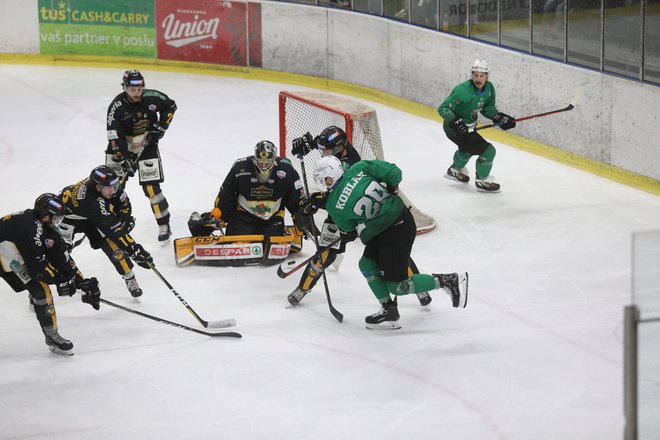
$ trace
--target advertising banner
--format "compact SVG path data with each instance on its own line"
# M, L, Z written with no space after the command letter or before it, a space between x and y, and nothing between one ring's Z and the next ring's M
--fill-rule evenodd
M178 0L162 1L158 0L156 4L158 48L158 59L164 59L244 66L248 65L248 55L255 53L259 56L258 65L261 64L261 51L248 50L248 24L249 20L246 2L237 2L213 0ZM260 36L260 9L250 7L252 17L255 11L259 14L257 22L258 31L250 30ZM258 43L260 49L261 43L260 37Z
M156 56L156 45L154 9L153 0L119 0L103 2L91 0L38 0L39 32L40 48L41 54L67 54L153 58Z

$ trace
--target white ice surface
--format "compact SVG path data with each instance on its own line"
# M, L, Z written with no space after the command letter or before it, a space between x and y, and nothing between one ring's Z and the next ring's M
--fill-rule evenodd
M630 295L630 233L660 227L660 198L500 144L493 172L504 190L499 194L484 194L442 178L454 152L439 124L376 104L387 156L404 170L404 191L419 208L435 217L438 229L417 239L412 254L423 273L469 271L470 293L467 309L453 309L447 296L437 291L429 312L422 309L414 297L400 298L401 331L375 332L364 329L364 317L379 309L356 265L363 245L351 244L339 272L329 271L328 280L334 304L346 317L340 325L329 312L321 282L297 309L285 309L286 295L298 284L298 275L279 280L273 267L221 268L176 268L171 247L159 248L155 223L146 199L133 179L128 188L138 221L133 236L152 253L159 270L205 320L236 318L243 340L213 339L144 319L106 306L96 312L76 298L55 298L60 333L75 343L73 358L49 354L25 293L16 294L4 283L0 284L0 439L422 439L619 440L623 436L622 357L622 315ZM122 69L0 65L0 215L30 207L38 193L53 192L81 179L104 160L106 108L118 91ZM170 202L174 237L188 235L186 221L192 210L210 210L218 188L234 159L250 154L257 140L278 138L277 93L301 87L231 78L145 71L147 85L173 97L180 108L160 147L166 175L163 191ZM103 298L191 326L199 324L154 274L137 267L137 278L145 292L141 304L135 304L103 252L91 250L87 241L72 253L85 275L99 277ZM304 255L310 256L314 246L306 241Z

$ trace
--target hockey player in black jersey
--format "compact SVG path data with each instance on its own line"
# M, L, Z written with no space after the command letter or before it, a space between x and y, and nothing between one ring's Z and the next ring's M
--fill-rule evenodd
M225 224L225 236L250 235L262 235L266 237L280 237L286 234L284 219L285 209L290 212L299 228L307 228L308 224L304 223L304 216L296 216L304 199L303 185L298 173L288 159L277 157L277 149L272 142L265 140L257 143L254 149L254 155L236 160L223 182L215 201L213 211L201 214L193 213L189 221L189 228L193 236L209 236L215 229L213 225Z
M61 197L67 209L64 220L60 226L64 240L72 246L75 233L81 233L88 237L92 249L101 249L111 261L118 273L122 276L131 295L137 299L143 293L132 270L133 264L129 257L143 268L150 269L153 260L149 253L132 238L130 232L134 226L134 219L131 214L130 200L121 187L120 179L114 171L103 164L93 169L89 177L62 189Z
M60 296L72 296L79 288L82 292L82 301L90 304L98 311L101 297L96 278L85 279L70 256L64 242L56 229L64 216L65 207L61 199L53 194L47 193L36 198L34 209L29 209L0 218L0 276L17 292L27 290L37 318L44 334L46 343L50 350L59 354L72 354L73 343L59 335L55 308L49 284L57 284L57 289Z
M349 237L343 237L329 214L322 225L318 246L325 247L333 243L337 238L342 238L319 256L311 260L304 270L298 285L286 298L294 308L312 289L322 276L321 263L324 271L334 263L339 255L345 252L345 247ZM323 156L334 155L348 168L362 159L358 152L349 141L344 130L336 126L329 126L313 139L309 132L299 138L292 139L292 153L298 157L306 155L313 150L318 148ZM303 210L304 214L314 214L320 209L325 209L325 203L328 192L317 192L310 195L309 199L305 201ZM420 292L417 296L422 306L428 305L433 300L428 292ZM419 273L411 258L409 270L410 274Z
M152 210L159 227L158 240L164 243L171 237L169 205L159 185L165 180L158 145L171 123L177 107L175 102L162 92L145 88L144 78L138 70L128 70L123 74L122 85L124 91L114 98L107 111L107 131L108 145L106 151L106 165L111 167L117 174L125 180L137 174L144 193L149 199Z

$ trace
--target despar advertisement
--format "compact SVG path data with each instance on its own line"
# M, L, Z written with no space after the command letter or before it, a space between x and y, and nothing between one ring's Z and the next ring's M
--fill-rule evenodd
M69 54L155 58L157 49L155 30L154 0L119 0L109 1L75 0L38 0L38 7L40 52L44 54Z
M244 66L261 66L261 11L259 3L248 5L244 2L238 2L210 0L174 0L174 1L156 1L156 26L158 42L158 59L164 59Z

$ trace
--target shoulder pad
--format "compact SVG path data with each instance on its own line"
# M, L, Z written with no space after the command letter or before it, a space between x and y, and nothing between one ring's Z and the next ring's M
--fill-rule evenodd
M252 162L252 156L248 156L246 157L240 158L236 160L235 159L234 165L239 164L243 162L253 163Z
M144 89L142 97L155 97L159 98L166 101L167 97L165 95L160 92L156 90L150 89Z

